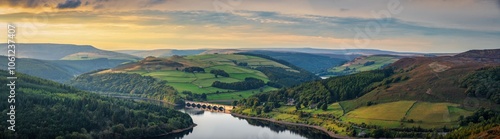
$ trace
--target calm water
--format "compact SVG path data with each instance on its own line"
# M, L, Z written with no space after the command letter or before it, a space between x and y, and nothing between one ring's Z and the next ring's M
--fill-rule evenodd
M161 138L170 139L309 139L315 139L330 138L324 133L316 129L294 126L286 126L265 121L248 119L244 119L238 118L226 113L199 110L195 108L183 108L177 110L189 114L197 125L192 130Z
M295 126L288 126L260 120L246 119L238 118L226 113L207 111L195 108L175 108L179 111L189 114L197 125L197 126L190 130L175 134L157 138L160 139L329 139L330 137L324 132L311 128ZM168 104L164 104L160 102L161 105L168 106Z

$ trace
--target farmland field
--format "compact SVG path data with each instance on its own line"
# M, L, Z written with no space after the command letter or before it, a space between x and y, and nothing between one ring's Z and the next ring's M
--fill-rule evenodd
M426 128L437 128L445 126L457 126L457 121L460 116L469 116L472 112L459 108L459 104L447 103L435 103L427 102L405 101L398 101L396 102L392 102L374 105L373 106L363 107L356 109L346 114L342 119L346 121L357 123L363 123L376 125L380 125L386 127L398 127L402 126L407 127L420 126ZM403 118L406 121L402 121Z
M362 107L354 110L350 112L345 115L345 118L349 121L357 123L361 123L363 122L367 124L384 124L382 125L391 124L388 126L393 126L394 122L398 123L398 121L404 117L408 109L412 106L415 101L397 101L399 102L394 102L374 105L366 107Z
M354 59L356 60L347 63L341 66L331 68L329 71L330 72L338 74L351 74L363 71L367 71L372 70L379 69L384 66L392 63L398 60L400 58L393 56L380 56L374 55L376 56L370 56ZM364 64L368 62L375 62L372 64L366 65Z
M167 84L173 87L179 92L186 91L190 91L196 94L207 94L207 101L221 102L225 103L247 97L255 93L271 91L277 89L272 87L266 86L260 89L246 90L240 91L216 88L211 86L213 82L218 81L228 83L243 81L246 78L251 77L263 80L265 82L269 81L268 77L261 72L251 68L262 66L270 66L281 67L293 71L293 69L279 63L259 57L242 55L210 54L206 55L198 55L182 57L168 58L171 60L182 63L185 67L194 66L198 66L204 68L205 72L199 72L193 73L183 72L182 69L170 67L155 70L133 67L132 70L123 70L129 73L136 73L145 76L151 76L161 80L167 81ZM229 77L223 77L221 76L215 77L215 75L210 73L211 70L223 70L229 74ZM236 65L239 63L247 63L249 67L240 66Z

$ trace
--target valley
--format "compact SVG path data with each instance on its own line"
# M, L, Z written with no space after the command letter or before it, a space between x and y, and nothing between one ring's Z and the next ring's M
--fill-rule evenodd
M0 139L358 139L500 139L500 0L275 0L271 1L261 0L0 0L0 44L0 91L0 122Z
M374 132L381 128L387 128L392 130L379 131L394 137L421 136L414 133L433 131L447 132L460 126L464 117L470 116L480 108L486 108L498 111L499 105L496 100L499 86L495 85L499 78L497 73L500 63L496 62L500 57L493 55L477 55L473 53L499 53L499 50L487 50L483 51L469 51L455 56L403 58L381 70L374 70L307 83L284 90L274 91L264 94L258 94L239 101L238 108L233 112L245 115L267 118L295 123L306 123L312 125L318 125L330 131L341 135L362 137L373 136ZM485 92L476 90L466 91L467 87L474 86L485 86L489 86L490 91ZM359 92L359 94L348 94L353 92ZM471 83L467 80L476 80ZM477 77L480 72L482 76ZM484 92L479 95L475 93ZM371 80L364 84L366 80Z
M450 133L454 136L462 135L453 133L459 127L463 127L466 119L478 114L479 109L484 108L499 111L498 78L498 50L470 51L451 56L446 55L437 57L389 55L362 55L349 60L352 54L346 55L344 59L336 55L328 54L309 54L294 52L280 52L225 50L212 50L187 52L184 56L164 54L170 51L157 53L159 57L145 56L155 51L138 51L134 54L145 58L136 60L100 58L96 53L95 59L83 59L72 54L63 57L59 60L42 60L26 58L19 58L21 72L65 83L70 86L102 95L116 96L120 99L141 98L141 100L153 100L170 105L182 106L187 102L195 101L199 102L235 106L231 111L232 117L245 117L246 121L259 120L286 125L283 130L295 131L297 125L301 137L313 137L308 134L303 134L301 130L324 132L319 138L338 137L422 137L427 136L436 137L441 136L434 132ZM174 136L190 138L206 135L203 131L193 135L187 135L193 127L179 126L182 130ZM197 108L178 109L192 117L197 115L187 112ZM82 131L77 134L89 136L99 136L106 133L86 134ZM488 124L495 123L495 116L489 120L484 122ZM45 74L50 72L43 69L51 69L59 74ZM69 94L58 94L58 96L80 97ZM322 80L317 76L333 76ZM218 115L208 114L204 119ZM288 134L276 134L276 136L288 136ZM239 125L246 128L253 128L247 125ZM319 63L324 63L319 66L311 66ZM196 119L196 124L203 123Z
M194 100L205 101L224 104L231 104L233 101L245 98L253 94L277 90L277 85L284 86L288 84L279 84L289 78L294 78L294 76L283 75L275 76L271 79L258 69L264 70L268 68L275 69L280 69L292 74L296 73L305 72L285 65L271 60L255 56L232 54L208 54L206 55L182 56L176 56L165 58L148 57L143 60L137 62L125 64L108 70L99 71L95 74L108 74L121 73L138 74L144 76L150 76L162 81L166 81L166 85L173 87L177 91L180 96L189 100ZM263 81L265 84L257 88L236 90L234 89L226 89L218 87L214 87L214 82L231 83L243 82L248 78L252 78ZM228 73L226 77L209 72L218 70ZM193 67L200 67L201 71L190 72L185 70ZM306 80L312 80L316 78L302 77ZM86 84L78 81L72 84ZM268 74L272 74L276 71L269 71ZM305 73L307 75L311 76L315 76L310 73ZM300 77L294 79L300 79Z
M355 58L355 59L340 66L333 67L327 70L329 71L322 76L339 76L352 74L360 72L373 70L380 69L381 69L395 62L401 58L401 56L387 55L373 55L369 56L362 56Z

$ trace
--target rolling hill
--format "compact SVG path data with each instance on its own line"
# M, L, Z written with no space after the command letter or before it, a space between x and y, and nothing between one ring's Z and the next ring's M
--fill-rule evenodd
M422 56L426 55L421 53L407 52L397 52L384 50L370 49L331 49L311 48L264 48L258 50L262 50L274 51L289 52L298 52L302 53L321 54L327 54L348 55L389 55L408 56Z
M314 125L319 125L331 131L342 134L354 136L367 134L356 134L362 132L367 133L380 132L390 134L386 137L422 137L414 132L430 133L432 131L446 132L459 126L464 117L471 116L473 112L481 108L500 110L500 57L500 49L493 50L474 50L458 54L454 56L422 57L403 58L382 69L368 71L306 83L293 87L267 93L258 94L239 101L239 108L235 112L247 115L265 117L292 122L306 123ZM325 118L332 118L333 120L325 121ZM377 131L382 128L387 130Z
M102 74L111 74L120 73L139 74L145 76L151 76L164 81L178 91L184 97L189 100L209 101L213 102L228 103L241 98L245 98L252 94L260 92L266 92L284 86L288 86L304 82L318 79L318 77L311 73L297 67L291 66L287 63L279 62L256 56L237 54L208 54L204 55L182 56L174 56L166 58L148 57L140 61L121 65L111 69L97 72L95 76ZM257 88L249 89L235 89L238 88L244 88L252 83L253 79L262 80L264 84ZM216 85L215 82L221 82Z
M168 57L176 55L181 56L193 55L197 55L202 53L206 51L207 50L202 49L196 50L185 50L167 49L159 49L155 50L119 50L115 52L133 55L138 57L145 58L149 56L160 57Z
M338 76L345 75L366 71L384 68L385 67L402 58L401 56L385 55L373 55L369 56L362 56L355 58L355 59L343 64L344 65L336 66L333 67L327 70L329 71L322 74L324 76Z
M127 60L135 60L139 59L138 57L126 54L119 53L110 51L101 50L89 45L84 45L62 44L56 44L35 43L31 44L16 44L16 56L19 58L29 58L45 60L86 60L102 58L114 59ZM8 47L2 47L1 50L6 51Z
M340 65L347 61L347 60L340 58L333 58L328 56L322 55L305 53L291 52L285 52L265 51L250 51L245 53L259 54L266 55L276 59L280 59L313 73L318 74L325 72L330 68L336 66Z
M125 100L101 96L97 94L81 91L68 86L51 81L19 73L17 73L15 100L14 103L10 103L6 100L0 102L0 108L2 113L15 113L15 132L10 131L7 127L11 124L0 124L0 137L3 138L141 138L152 137L168 133L175 130L187 128L193 126L193 122L189 115L178 111L155 104L135 102L131 100ZM9 83L7 71L1 70L0 75L0 83L3 84L0 89L5 90L9 90L9 86L4 85ZM1 93L0 97L5 99L10 98L8 93ZM8 114L1 114L0 118L5 120L10 119ZM12 108L11 104L15 104L15 111L10 111Z
M26 58L16 58L16 70L19 72L34 76L59 82L63 83L78 75L95 70L100 69L104 69L111 68L126 62L130 62L127 60L121 60L101 58L97 59L87 60L42 60ZM0 65L2 65L2 69L6 70L8 66L7 65L8 60L6 56L0 56Z

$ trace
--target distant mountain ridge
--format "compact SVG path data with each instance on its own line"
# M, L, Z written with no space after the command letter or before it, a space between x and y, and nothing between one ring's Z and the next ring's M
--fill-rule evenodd
M455 57L460 57L477 58L485 58L496 59L500 59L500 49L490 49L488 50L470 50L466 52L455 55Z
M310 48L264 48L259 50L277 51L298 52L304 53L323 54L331 54L352 55L381 55L385 54L389 55L408 56L422 56L426 53L406 52L399 52L383 50L373 49L330 49Z
M35 76L42 78L59 82L65 82L78 75L91 71L99 69L112 68L123 63L129 60L124 60L108 59L104 58L88 60L43 60L27 58L16 58L16 71L30 75ZM8 60L6 56L0 56L0 65L2 65L2 69L6 70L8 66L7 65Z
M98 49L90 45L84 45L62 44L39 43L35 43L25 44L20 43L16 45L16 56L20 58L31 58L45 60L84 60L100 58L116 59L135 60L139 59L138 57L126 54L119 53L115 52ZM1 47L0 50L7 52L7 47ZM0 55L6 55L4 52Z
M149 56L160 57L167 57L175 55L183 56L188 55L195 55L200 54L206 51L205 49L193 50L185 50L167 49L157 49L155 50L117 50L116 52L128 54L143 58L145 58Z

